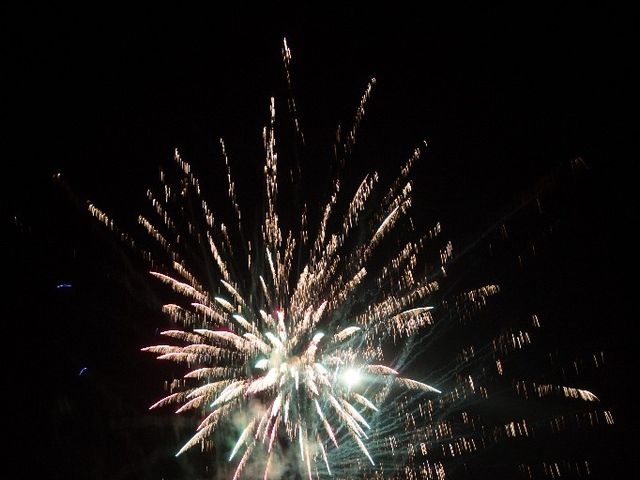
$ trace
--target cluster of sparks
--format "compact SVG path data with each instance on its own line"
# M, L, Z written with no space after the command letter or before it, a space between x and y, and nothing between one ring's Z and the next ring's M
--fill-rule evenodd
M403 176L388 193L375 228L368 239L351 252L343 254L345 243L355 229L376 181L376 176L365 177L350 203L338 233L329 234L326 224L331 215L336 195L326 205L318 235L311 247L310 257L293 283L290 276L296 243L305 241L290 234L284 246L276 206L277 184L277 157L273 127L276 109L271 101L271 126L264 131L267 204L260 249L249 246L256 254L248 259L247 268L261 263L267 275L257 275L261 293L255 296L241 292L242 280L233 277L231 264L220 252L224 250L211 230L206 234L211 253L217 265L223 294L211 296L181 264L175 251L169 253L175 260L173 277L156 271L151 274L191 301L189 312L175 304L165 305L165 309L176 321L202 325L207 327L164 331L162 335L182 341L186 346L160 345L144 348L164 359L184 363L193 368L184 378L200 380L201 385L172 394L156 403L153 407L175 402L184 402L178 412L205 406L212 409L178 455L206 439L221 421L235 409L250 409L250 418L229 454L229 462L240 456L234 478L238 478L257 444L262 443L268 454L263 477L268 478L272 450L282 436L287 445L299 445L299 455L310 479L318 459L332 473L326 449L340 447L337 434L345 430L371 464L376 464L366 445L370 425L366 420L367 413L379 411L374 402L358 391L361 382L381 386L393 381L406 388L439 393L437 389L419 381L400 376L399 372L387 365L378 346L380 336L391 331L397 336L409 335L430 322L431 305L418 306L437 286L431 282L414 282L412 269L419 246L410 242L373 281L381 287L395 283L397 288L382 288L379 298L358 315L342 317L341 312L367 276L367 263L375 249L410 204L411 182L402 183L418 151L403 171ZM145 218L139 222L163 248L171 249L170 244ZM199 184L177 152L175 158L193 188ZM214 217L208 213L208 228L216 228ZM402 273L404 277L396 284L395 275Z
M278 213L278 156L275 131L276 103L271 99L269 124L263 129L265 193L265 209L258 235L248 242L225 145L220 141L234 223L231 227L219 220L201 194L200 182L177 150L174 156L179 178L177 182L161 171L161 191L147 191L153 217L139 216L139 224L153 240L161 258L142 248L93 203L88 206L92 215L143 253L153 266L152 275L179 295L180 300L162 307L179 328L160 332L171 342L142 349L187 367L185 378L172 382L169 394L150 408L176 404L178 413L199 409L203 418L193 435L176 454L180 455L195 446L218 448L214 434L221 429L235 427L237 437L225 452L234 469L233 480L240 478L254 457L264 479L280 475L274 464L284 456L295 454L296 470L310 479L336 474L345 464L383 474L376 452L393 451L406 441L410 461L441 443L444 453L473 452L488 440L475 436L467 438L452 433L450 419L437 418L436 412L472 395L487 396L469 375L445 393L421 380L403 376L400 360L388 358L383 348L390 338L396 345L408 342L434 323L432 298L453 254L450 242L440 249L439 264L426 267L421 255L427 244L441 233L439 224L415 241L387 241L409 224L412 185L409 175L423 148L414 149L396 180L380 192L378 174L367 174L340 210L341 184L338 179L319 216L319 225L310 226L306 206L300 215L298 227L284 233ZM517 382L518 395L550 395L556 393L590 402L598 400L591 392L574 388ZM337 136L336 153L347 156L354 145L375 80L371 80L362 98L351 129ZM528 332L507 332L493 341L497 374L504 374L501 357L530 343ZM405 478L444 478L444 466L439 460L404 471ZM500 289L493 284L465 293L461 300L478 307ZM205 266L207 279L189 267L194 248L206 254L212 268ZM531 429L524 420L505 423L503 436L528 435ZM304 141L292 96L288 103L299 141ZM285 42L283 52L289 90L291 53ZM462 352L461 363L476 355L472 348ZM417 417L425 419L428 429L416 426ZM471 416L462 411L465 424L473 425ZM185 205L198 214L185 218ZM416 405L406 398L422 399Z

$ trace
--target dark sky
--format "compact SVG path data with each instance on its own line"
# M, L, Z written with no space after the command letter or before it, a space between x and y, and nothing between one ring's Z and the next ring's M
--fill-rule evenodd
M561 349L583 352L605 350L611 360L606 374L586 379L616 414L619 423L602 444L591 448L614 460L618 472L628 472L627 455L632 449L625 385L634 380L630 352L632 339L621 293L622 230L633 221L626 164L632 152L624 151L625 127L629 113L630 25L623 11L579 5L499 9L364 7L285 8L278 1L276 6L187 12L156 8L138 12L112 7L3 9L4 190L7 195L9 288L6 342L15 346L6 369L14 383L6 386L17 431L10 436L26 459L20 463L31 479L37 470L51 478L163 478L182 478L192 472L183 464L176 466L170 456L192 426L187 420L177 425L146 413L147 406L158 397L167 374L137 350L152 341L162 320L141 268L81 211L89 198L118 218L133 219L143 202L144 188L177 146L205 177L223 175L216 139L225 137L246 211L260 197L261 127L267 121L269 96L275 95L284 113L286 89L280 56L281 38L286 36L294 55L292 73L300 116L307 139L304 168L310 173L309 191L315 196L326 190L331 143L337 124L348 125L369 77L378 79L362 131L362 143L351 167L354 177L374 169L389 177L424 138L430 145L415 173L418 223L426 228L440 220L457 247L480 247L493 226L507 224L514 233L513 255L552 225L555 233L541 242L541 253L517 283L521 297L549 315ZM547 208L543 221L531 213L539 197ZM508 268L500 264L483 275L500 277ZM63 182L51 180L60 171Z

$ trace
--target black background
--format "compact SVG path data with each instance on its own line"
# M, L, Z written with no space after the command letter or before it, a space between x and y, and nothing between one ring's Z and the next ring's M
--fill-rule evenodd
M225 137L245 212L260 198L261 129L268 118L268 97L275 95L283 112L286 90L280 56L281 39L285 35L293 52L293 81L307 147L305 164L312 196L326 191L329 150L337 124L349 125L358 100L371 75L378 80L363 128L361 149L353 161L354 175L375 169L387 177L394 174L415 145L427 138L430 147L416 171L415 218L424 229L441 220L455 246L472 246L489 227L511 221L521 236L540 233L519 213L531 208L530 200L544 196L553 230L520 286L535 307L548 312L560 345L579 352L604 350L609 358L605 374L584 379L614 413L617 423L603 439L590 447L599 467L632 476L638 469L628 461L637 447L631 437L630 388L636 377L630 351L633 338L620 265L628 261L624 231L634 223L628 162L632 153L622 147L630 102L629 93L631 21L614 8L530 5L516 9L476 8L352 7L288 8L278 3L273 7L218 8L190 12L153 8L143 12L107 6L5 9L3 20L4 190L7 208L5 329L6 414L13 427L5 439L14 444L25 479L40 471L51 478L179 478L191 473L187 460L177 465L172 455L193 424L147 413L147 406L160 396L164 372L138 349L154 341L156 329L164 324L141 267L81 210L87 198L117 218L133 219L143 201L144 187L176 146L209 182L215 198L224 178L216 140ZM55 288L65 282L73 288Z

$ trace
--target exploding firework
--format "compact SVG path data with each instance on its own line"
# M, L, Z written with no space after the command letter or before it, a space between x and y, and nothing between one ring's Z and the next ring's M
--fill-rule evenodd
M460 407L471 399L488 399L489 394L481 382L487 377L464 373L473 358L484 367L489 356L498 375L503 375L504 358L531 343L531 335L526 329L510 329L493 338L491 354L479 356L472 346L461 350L458 367L445 373L423 372L423 379L402 373L427 330L434 325L434 307L457 311L461 318L481 308L500 288L489 283L437 304L436 295L453 256L451 243L440 240L440 224L417 237L409 216L411 204L411 170L426 145L414 150L391 185L384 186L376 173L367 174L358 186L346 193L338 177L314 225L305 205L289 231L282 227L275 125L277 103L271 98L269 124L263 129L265 210L259 228L246 231L224 142L220 140L233 222L225 224L209 206L190 164L175 151L173 170L160 172L160 189L146 191L152 213L138 222L155 244L151 249L118 229L107 215L90 203L89 212L142 254L152 266L151 275L178 295L162 309L178 327L161 332L169 341L142 349L187 367L187 373L170 384L168 395L151 406L179 405L175 413L197 410L203 414L195 433L176 454L180 455L195 446L214 448L233 465L233 479L243 476L271 478L285 474L315 478L330 476L349 478L356 472L373 477L444 478L446 462L513 437L529 436L532 428L525 419L514 419L488 432L477 415ZM519 381L512 386L523 397L561 396L594 403L598 398L587 390L558 385ZM362 97L350 130L338 132L334 153L339 164L352 153L375 80L371 79ZM305 142L292 95L287 102L298 142ZM288 87L291 93L291 52L284 41L283 56ZM236 439L228 446L215 434L228 428L235 429ZM425 250L436 243L437 259L427 261ZM454 385L443 386L444 379L455 379ZM611 423L610 413L603 412L603 421ZM540 327L534 315L529 326ZM522 464L520 468L525 474L530 467Z

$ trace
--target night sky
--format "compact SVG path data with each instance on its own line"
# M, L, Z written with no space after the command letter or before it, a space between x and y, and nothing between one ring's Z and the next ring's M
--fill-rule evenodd
M158 309L162 302L138 257L123 247L83 210L87 198L128 226L144 204L144 191L177 147L201 176L213 203L224 200L224 164L218 150L218 137L225 138L244 211L257 215L261 206L262 127L268 119L268 99L274 95L284 115L287 90L279 49L285 35L293 52L292 73L297 104L307 143L301 158L306 192L319 205L328 189L331 147L337 125L350 125L360 97L370 77L378 79L354 156L346 170L347 183L374 169L389 180L423 138L430 144L415 172L414 220L424 231L439 220L461 257L456 271L461 287L493 282L504 285L503 311L537 311L549 329L546 341L567 357L605 351L606 367L581 377L580 385L595 392L615 415L616 425L592 434L577 432L573 441L594 463L594 478L607 478L607 468L631 478L639 472L630 457L636 450L628 387L635 379L630 316L626 312L620 263L628 260L621 233L635 222L628 196L632 180L624 173L633 153L622 148L629 104L626 87L630 70L629 25L624 12L575 6L510 9L377 9L348 7L286 8L279 6L191 12L153 9L135 12L114 7L3 9L4 130L5 256L5 315L5 411L12 426L5 438L15 447L14 463L26 478L158 479L201 478L200 467L172 457L194 426L193 419L148 411L172 372L138 350L157 341L157 331L167 326ZM510 240L489 255L489 245L504 225ZM278 139L284 157L293 155L291 138ZM491 456L475 474L491 477ZM554 455L539 447L541 460Z

